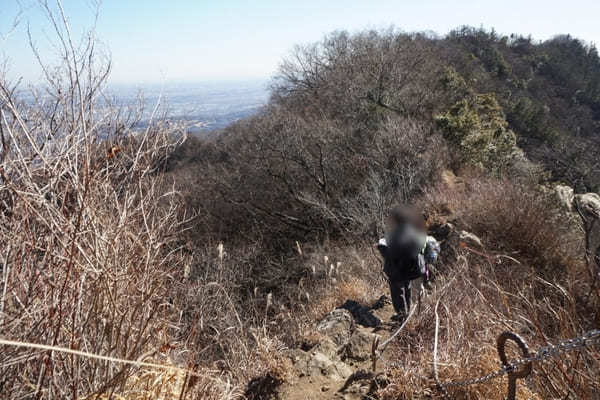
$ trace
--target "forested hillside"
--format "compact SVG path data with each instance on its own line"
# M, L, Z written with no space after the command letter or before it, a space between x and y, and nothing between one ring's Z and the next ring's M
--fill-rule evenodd
M591 190L598 191L600 180L598 160L600 125L600 59L596 48L568 35L561 35L541 43L519 35L504 36L482 30L463 28L450 34L440 45L446 48L448 64L455 68L474 91L494 94L501 106L511 129L517 134L518 142L532 161L538 162L552 174L552 179L561 181L575 187L580 191Z
M535 183L562 182L581 192L598 190L600 183L600 62L596 48L566 35L543 42L515 35L509 37L481 29L461 28L440 39L429 35L368 31L353 35L343 32L332 33L319 43L296 47L292 56L285 60L273 81L271 102L259 115L229 127L209 143L190 142L175 158L197 170L193 174L202 189L190 198L198 207L203 197L222 200L207 206L207 227L217 225L228 235L246 234L261 225L279 240L297 239L288 235L360 233L377 231L384 212L392 203L408 201L439 179L439 172L448 166L457 172L466 168L499 177L526 178Z

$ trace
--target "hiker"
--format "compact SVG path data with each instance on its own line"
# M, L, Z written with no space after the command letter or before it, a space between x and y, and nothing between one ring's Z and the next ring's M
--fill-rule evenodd
M427 265L435 263L439 254L440 248L439 244L435 238L426 235L424 218L418 213L406 207L392 209L391 218L391 229L389 234L375 245L380 252L384 259L384 271L388 279L393 304L396 314L393 319L402 319L407 316L411 305L411 281L422 278L424 284L429 278L429 269Z

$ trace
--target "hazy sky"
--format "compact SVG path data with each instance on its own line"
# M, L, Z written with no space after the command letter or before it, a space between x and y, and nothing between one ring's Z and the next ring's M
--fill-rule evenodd
M336 29L354 31L366 28L384 28L393 25L405 31L428 30L443 34L461 25L492 27L502 33L532 34L535 39L546 39L556 34L567 33L594 43L600 42L600 0L493 0L253 0L103 0L97 34L111 52L114 66L112 82L139 84L151 82L172 81L228 80L269 77L294 44L311 42ZM0 0L0 35L6 34L12 18L20 7L23 11L19 28L4 40L0 37L0 52L9 57L11 76L21 76L28 82L40 76L27 45L26 26L30 25L39 49L49 49L47 36L51 28L34 5L34 0L15 0ZM88 0L62 0L75 30L93 21Z

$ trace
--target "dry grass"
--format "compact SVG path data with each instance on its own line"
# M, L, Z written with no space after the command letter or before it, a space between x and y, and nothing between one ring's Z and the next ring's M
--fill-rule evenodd
M442 381L475 377L497 370L500 364L495 348L495 340L502 331L509 330L521 334L533 350L566 338L575 337L594 326L593 317L598 307L598 297L585 298L589 285L578 242L581 236L556 213L552 204L534 189L510 182L474 178L465 184L429 193L424 200L429 210L452 210L431 215L439 221L451 219L461 228L473 231L482 237L487 248L476 252L460 247L444 255L444 265L423 305L423 311L410 322L404 333L386 352L386 358L398 364L385 368L392 383L378 393L382 399L441 397L432 380L433 341L435 322L433 308L441 298L440 312L439 373ZM301 271L300 277L274 292L259 291L250 301L233 301L244 313L242 332L261 332L261 338L236 335L237 345L227 341L237 356L214 352L210 357L230 359L227 369L242 383L258 376L273 376L284 379L290 368L282 359L283 349L322 340L313 327L324 315L350 298L366 305L387 291L378 260L366 246L330 246L302 251L286 259L290 270ZM519 383L519 396L534 399L564 397L568 392L582 398L593 398L598 386L599 354L595 347L567 354L561 358L537 364L531 377ZM451 390L452 395L460 399L503 399L506 393L506 377L484 384ZM230 253L229 263L225 263L225 271L238 267L236 255ZM509 344L510 359L519 356ZM230 285L229 294L235 298L236 290Z
M425 398L427 393L436 393L431 377L434 322L432 311L437 299L442 298L439 350L440 381L461 380L481 376L498 369L500 364L495 348L495 340L502 331L509 330L521 334L533 350L550 343L579 335L584 329L572 314L570 319L566 310L559 303L550 303L553 296L560 296L548 287L548 295L537 299L530 289L529 283L524 283L518 293L506 292L495 282L496 278L491 270L499 267L495 265L482 266L476 273L466 271L472 264L465 263L462 270L456 271L466 277L452 280L442 279L437 284L438 289L425 301L425 311L408 326L406 334L397 344L396 350L398 367L389 369L393 384L382 392L383 398ZM525 398L555 398L572 391L580 398L593 398L593 394L597 389L598 351L593 349L569 354L559 359L535 365L532 377L519 384L521 395ZM506 392L506 378L494 380L488 383L450 390L455 398L474 399L482 398L503 399ZM558 313L556 323L564 325L558 332L546 333L538 330L541 318L552 310ZM568 294L563 293L558 300L568 304ZM519 356L513 349L511 359ZM555 292L562 292L558 287Z
M0 76L0 337L8 340L58 347L126 360L143 361L173 346L172 339L165 335L173 315L168 299L170 283L185 261L178 238L185 221L180 214L180 198L158 173L164 158L182 141L181 126L163 124L155 113L150 125L142 131L133 131L141 112L114 108L102 92L111 66L98 52L92 34L85 37L82 47L75 47L60 2L53 6L41 1L41 6L56 29L57 48L61 53L59 65L53 66L40 62L47 80L40 93L33 88L26 102L15 95L20 91ZM54 350L39 350L3 345L0 352L0 390L3 398L85 398L168 390L182 378L134 368L127 364L104 361Z
M452 209L454 222L474 231L483 237L487 247L483 252L474 253L468 249L457 249L458 258L444 266L442 276L438 276L433 292L426 299L423 313L412 321L395 349L399 368L391 368L392 384L381 392L382 398L425 398L434 393L438 395L431 378L435 303L441 299L440 309L439 372L441 381L461 380L481 376L498 369L500 365L495 346L496 337L506 329L520 334L534 351L545 345L580 335L587 330L594 328L593 316L597 311L599 298L584 299L583 295L588 293L589 280L581 258L575 257L573 243L568 239L577 237L561 224L560 219L554 218L554 208L531 189L505 181L472 181L458 193L446 190L431 194L427 199L429 207ZM527 380L519 382L519 395L523 398L563 398L568 394L581 398L593 398L598 388L599 350L591 347L534 365L534 372ZM484 384L448 389L458 399L503 399L506 394L506 377ZM518 263L503 257L494 257L501 251L508 252ZM512 346L510 359L520 356ZM563 235L556 238L558 231Z
M242 398L242 392L239 387L222 378L214 371L195 371L188 373L181 371L175 372L151 369L142 369L129 377L124 383L119 393L98 395L92 394L78 398L82 400L90 400L94 399L103 400L113 399L124 400L162 400L188 398L199 398L211 400ZM164 360L152 360L163 365L170 365Z

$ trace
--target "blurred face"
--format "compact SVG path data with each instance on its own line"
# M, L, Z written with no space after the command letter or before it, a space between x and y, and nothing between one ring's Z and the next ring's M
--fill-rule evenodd
M418 211L410 207L400 209L395 209L391 214L388 219L388 225L391 230L397 229L400 225L407 225L418 230L423 230L421 221L423 217L418 212Z
M402 221L398 221L398 219L393 216L389 216L387 220L387 224L388 228L392 231L396 229L401 225L407 223Z

